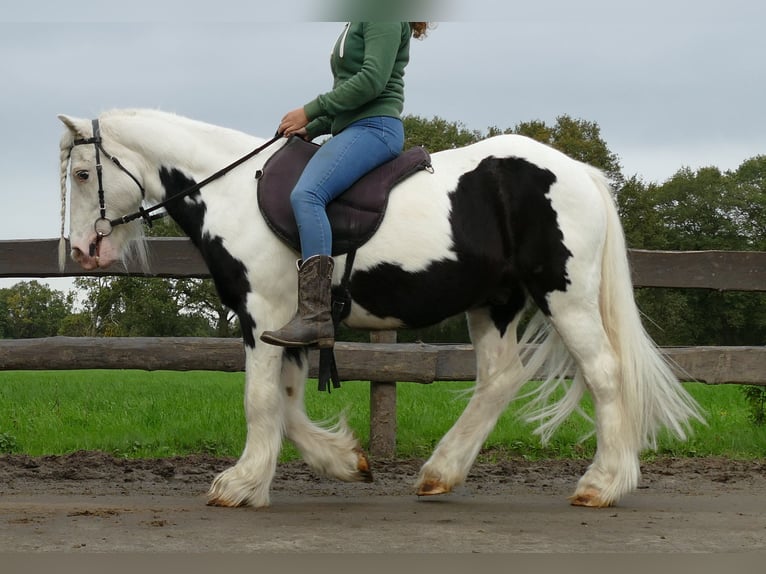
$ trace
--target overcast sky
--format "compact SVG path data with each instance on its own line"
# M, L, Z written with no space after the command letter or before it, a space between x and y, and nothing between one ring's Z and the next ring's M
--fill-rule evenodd
M540 0L532 7L518 8L516 0L422 0L411 5L432 14L415 18L439 21L424 42L413 42L406 78L405 113L462 122L469 129L506 128L535 118L551 124L562 114L597 122L610 149L619 156L625 176L637 174L647 181L663 182L683 166L734 169L745 159L766 153L766 76L764 72L766 3L749 0L646 0L642 2ZM128 107L157 108L264 137L272 135L282 115L330 88L329 52L343 24L317 20L344 19L336 3L305 0L253 1L135 0L125 3L85 0L28 1L14 5L15 15L0 17L0 78L2 137L0 141L0 239L56 237L59 229L58 141L63 128L55 116L61 113L91 118L106 109Z

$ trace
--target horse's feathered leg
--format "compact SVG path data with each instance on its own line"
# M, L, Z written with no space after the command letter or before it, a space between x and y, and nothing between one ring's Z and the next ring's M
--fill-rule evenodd
M244 506L264 507L270 505L269 490L275 473L278 456L281 448L285 405L284 395L278 383L282 360L282 349L266 345L259 345L254 348L246 346L246 368L245 411L247 423L247 436L244 450L237 464L219 474L214 480L208 493L208 505L229 507Z
M475 348L477 363L477 377L475 389L467 406L455 424L441 440L433 454L422 468L416 486L418 495L431 495L447 493L464 481L482 445L496 424L498 418L524 382L518 350L516 329L519 317L513 319L502 334L491 318L489 308L472 311L467 314L471 338Z
M308 361L305 350L296 350L284 358L282 373L282 386L286 399L285 422L285 436L294 443L309 466L320 475L332 477L345 481L372 481L372 476L367 459L358 441L342 416L332 428L323 428L313 423L306 414L304 403L304 396L308 365Z

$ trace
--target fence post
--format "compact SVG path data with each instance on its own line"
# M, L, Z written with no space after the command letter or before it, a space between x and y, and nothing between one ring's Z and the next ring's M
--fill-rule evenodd
M370 433L369 448L371 456L390 457L395 456L396 440L396 381L370 381ZM397 331L370 332L370 343L397 343Z

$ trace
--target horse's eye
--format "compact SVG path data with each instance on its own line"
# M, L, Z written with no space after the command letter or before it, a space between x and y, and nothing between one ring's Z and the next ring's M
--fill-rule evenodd
M79 181L83 182L87 182L89 178L89 172L86 170L79 170L75 172L75 175Z

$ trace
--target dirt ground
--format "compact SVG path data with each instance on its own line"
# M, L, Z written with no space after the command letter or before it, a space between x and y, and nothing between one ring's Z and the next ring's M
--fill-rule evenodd
M133 553L211 553L218 552L303 553L494 553L498 552L651 553L744 552L766 553L766 461L735 461L724 459L661 459L643 464L640 487L613 508L596 510L569 506L567 499L587 462L567 460L541 461L510 460L475 465L466 484L448 496L418 499L412 489L421 460L371 460L375 482L346 484L316 476L301 462L279 465L272 492L272 507L262 510L213 508L205 505L205 493L214 475L235 461L201 456L155 460L127 460L89 451L58 457L0 456L0 552Z

